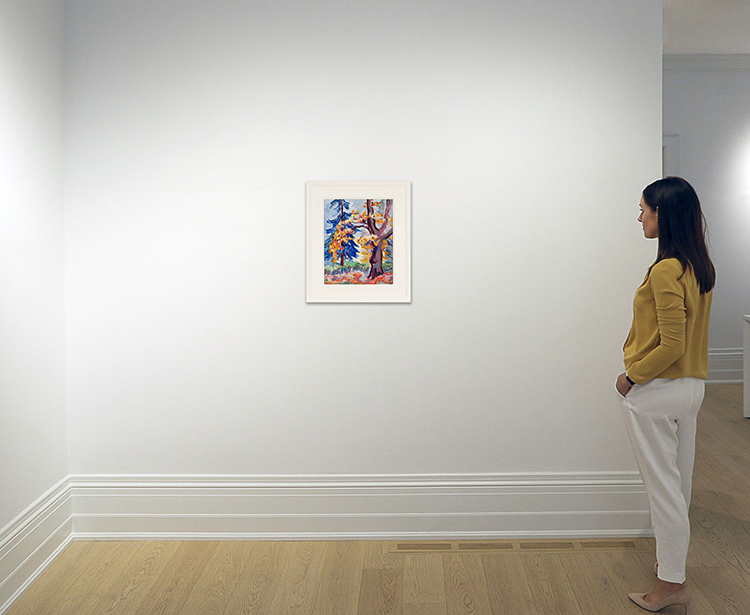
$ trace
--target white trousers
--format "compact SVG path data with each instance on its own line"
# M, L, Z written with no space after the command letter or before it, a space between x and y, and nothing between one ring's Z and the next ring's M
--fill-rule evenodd
M654 379L643 385L634 385L623 400L623 414L626 426L650 503L651 521L655 537L659 580L682 584L686 579L685 572L690 536L688 512L690 504L693 468L694 464L697 415L705 393L705 381L694 378Z

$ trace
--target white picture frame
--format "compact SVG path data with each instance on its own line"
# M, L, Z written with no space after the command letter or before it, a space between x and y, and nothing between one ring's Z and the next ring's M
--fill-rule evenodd
M306 303L411 303L411 182L401 181L330 182L326 181L308 181L306 185ZM392 281L385 283L354 283L332 282L330 274L326 284L326 234L332 227L326 219L326 208L335 200L344 200L349 203L367 200L381 204L381 210L390 212L387 222L392 221L392 233L389 237L388 249L392 255Z

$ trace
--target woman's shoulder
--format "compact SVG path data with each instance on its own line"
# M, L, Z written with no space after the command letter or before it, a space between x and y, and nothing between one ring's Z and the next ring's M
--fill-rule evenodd
M685 269L681 262L676 258L669 258L656 263L651 270L650 281L653 289L654 286L664 289L670 289L681 294L690 290L688 289L698 289L698 284L691 265Z
M668 258L660 261L652 266L649 278L652 284L656 283L660 286L666 285L671 286L678 283L684 283L685 277L690 271L686 272L681 262L676 258Z
M653 265L652 270L652 275L655 274L667 277L680 277L684 272L684 268L681 262L676 258L666 258Z

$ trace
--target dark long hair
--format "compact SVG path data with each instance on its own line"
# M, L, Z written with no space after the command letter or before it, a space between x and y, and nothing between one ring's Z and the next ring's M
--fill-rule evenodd
M666 177L650 184L643 190L643 199L646 205L658 213L658 248L656 260L652 266L664 259L675 258L681 263L685 272L688 267L692 268L702 294L708 293L715 285L715 269L707 250L705 238L706 223L700 205L699 199L693 187L685 180L679 177Z

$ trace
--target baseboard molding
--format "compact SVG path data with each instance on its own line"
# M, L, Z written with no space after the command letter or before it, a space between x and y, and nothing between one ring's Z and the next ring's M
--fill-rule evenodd
M0 614L5 613L15 601L36 579L67 545L72 539L72 506L69 480L66 478L51 489L7 526L0 531Z
M682 70L723 71L746 71L750 70L750 54L665 54L663 57L663 70Z
M73 532L76 539L253 540L483 538L650 536L648 502L638 473L608 473L515 475L303 476L71 476L71 489L75 504Z
M725 349L709 349L708 354L708 378L707 383L712 384L723 384L742 383L744 378L743 365L743 348L727 348Z

